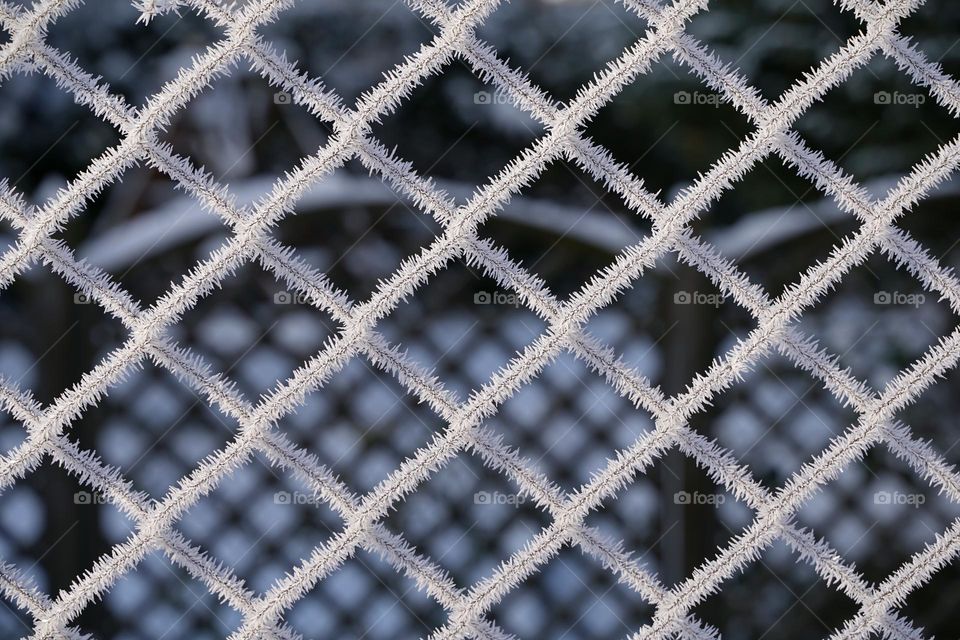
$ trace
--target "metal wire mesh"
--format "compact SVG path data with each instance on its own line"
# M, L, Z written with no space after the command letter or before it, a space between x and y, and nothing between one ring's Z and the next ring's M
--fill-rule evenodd
M230 9L209 0L141 3L145 17L183 5L208 17L225 35L137 109L44 42L47 27L77 3L45 0L26 8L0 3L0 19L11 38L0 51L0 73L39 69L120 132L122 140L40 208L27 207L11 187L0 193L0 212L17 237L0 261L3 285L9 285L38 260L114 317L126 333L89 373L45 407L9 381L0 386L3 406L26 433L0 460L1 487L9 488L50 458L79 479L81 490L102 497L133 523L90 569L51 598L32 585L12 563L0 567L2 592L32 619L32 638L81 637L82 629L71 626L91 604L138 572L161 575L170 560L235 613L225 625L232 638L297 637L300 619L334 615L350 634L381 628L386 637L509 637L515 633L555 635L548 621L512 621L509 606L525 584L557 568L596 572L598 565L645 604L610 595L606 606L629 608L630 638L717 637L695 610L734 577L781 543L855 603L856 611L833 636L919 638L920 631L897 611L907 596L956 556L960 520L875 586L796 518L813 496L881 442L922 479L957 501L960 491L952 465L895 417L957 363L960 331L954 330L877 392L865 386L798 328L797 319L878 248L909 271L929 290L960 310L960 283L895 222L953 172L960 160L957 138L944 144L877 201L789 129L810 106L879 52L891 57L952 113L960 98L956 84L897 33L897 26L921 1L840 2L864 21L865 29L771 104L683 30L707 2L682 0L664 7L638 0L625 3L650 24L648 32L566 103L557 104L476 37L475 30L498 5L494 0L476 0L453 7L430 1L411 3L440 33L348 108L318 80L307 78L257 33L261 26L281 16L289 1L258 0ZM757 129L668 204L663 202L581 130L618 91L670 52L751 119ZM157 138L157 132L204 87L241 59L333 127L331 139L249 207L238 205L227 189ZM139 161L157 168L224 222L231 236L145 309L108 275L78 260L55 233L96 195ZM546 133L461 205L376 141L370 125L399 107L413 88L457 57L544 124ZM506 252L478 234L478 228L557 158L578 165L653 223L650 233L563 301ZM863 225L774 299L688 228L710 203L769 154L777 154ZM364 302L357 302L270 234L310 185L355 158L436 220L436 235L383 278ZM585 327L664 254L674 251L753 317L754 327L671 398ZM750 466L691 428L690 420L774 350L814 377L856 414L851 424L772 492L754 478ZM677 448L754 514L690 575L667 586L590 519L610 497L638 486L657 462ZM437 286L457 258L483 273L517 300L515 314L532 315L530 336L501 336L465 348L506 357L463 381L437 379L414 353L404 353L390 332L423 287ZM554 397L549 370L572 362L624 399L612 413L637 424L630 441L612 443L610 457L590 477L550 477L519 453L544 433L502 434L496 416L521 395ZM144 376L181 379L148 388L172 390L134 420L177 421L171 399L189 387L229 428L215 433L183 429L184 438L209 438L209 454L177 468L150 468L150 477L170 477L169 490L148 496L141 480L121 474L103 441L86 450L65 432L84 413L138 392ZM330 316L329 333L286 342L279 331L262 344L281 354L309 345L314 355L272 389L230 368L226 338L203 322L213 313L228 313L214 291L232 276L255 282L251 269L263 269L287 293ZM443 488L464 485L445 476L490 468L522 503L486 519L496 566L472 566L469 557L443 562L444 543L421 515L404 514L417 497L451 510L479 491L450 495ZM293 410L306 403L307 426L332 417L310 403L347 402L361 423L369 394L392 388L422 400L420 433L404 433L388 420L338 465L323 466L299 434ZM258 457L289 485L274 500L305 501L312 521L330 522L328 533L306 532L295 520L265 532L249 519L259 492L229 480ZM391 618L390 605L374 602L359 620L355 608L316 610L306 594L326 589L330 601L364 601L368 591L338 589L339 574L364 570L378 580L398 574L426 595L405 620ZM247 527L263 538L249 561L227 566L217 559L231 540L221 532ZM203 502L231 505L223 522L203 520ZM560 447L550 451L557 469L578 452ZM554 611L583 595L573 588L548 607ZM500 500L493 484L477 504ZM137 616L137 601L130 597L127 616ZM149 370L132 376L131 371L148 360ZM526 535L507 535L520 522ZM146 445L142 455L164 461ZM329 455L334 441L318 444Z

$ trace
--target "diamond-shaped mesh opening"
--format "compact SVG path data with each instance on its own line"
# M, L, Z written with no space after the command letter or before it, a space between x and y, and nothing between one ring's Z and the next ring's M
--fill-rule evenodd
M675 479L679 477L673 469L678 468L674 460L667 464L661 464L654 470L645 474L644 478L618 494L606 504L587 518L587 524L596 529L611 540L623 541L625 547L632 551L651 573L659 573L659 559L653 547L663 533L665 525L660 516L660 510L665 504L676 505L673 494L668 495L662 481L667 474ZM674 527L673 522L665 526Z
M714 358L724 355L739 339L743 339L756 327L756 321L734 299L723 292L705 276L679 260L674 252L660 257L648 277L656 280L648 287L636 287L623 292L617 306L602 309L587 323L587 329L603 343L609 345L620 359L667 394L679 393L687 386L693 375L705 371Z
M102 519L129 521L114 503L112 497L80 482L77 478L48 460L0 497L0 513L3 517L3 557L31 579L42 593L54 595L66 588L102 554L109 550L109 542L99 524Z
M711 206L709 216L704 216L702 237L725 257L735 261L755 282L764 286L772 296L779 294L784 284L795 279L799 268L826 257L833 241L858 227L857 220L852 214L839 210L835 202L818 188L815 183L803 177L777 153L767 156ZM807 147L811 148L809 141L803 140Z
M609 149L615 158L631 167L632 171L643 180L647 190L661 194L662 199L669 200L675 192L715 163L724 151L736 145L754 130L748 120L718 94L705 86L686 66L665 58L656 68L664 85L652 92L650 78L643 74L606 104L586 128L586 133L597 143Z
M719 400L717 412L709 424L710 434L726 449L750 468L755 478L771 490L781 486L808 460L828 446L830 440L855 423L858 416L852 408L843 404L818 381L781 355L773 355L758 366L758 371L748 375L744 383L736 385Z
M103 271L133 297L134 301L145 307L153 303L183 276L192 262L197 245L212 235L223 232L224 226L215 215L205 210L197 200L178 191L170 178L151 166L137 165L127 169L119 180L91 199L81 214L67 222L55 237L64 241L73 252L76 260L84 260L95 269Z
M220 287L198 303L171 332L182 343L205 357L217 371L236 381L244 395L252 400L272 390L285 380L312 355L319 351L324 342L332 333L333 323L327 314L314 308L297 292L286 289L257 263L246 263Z
M537 507L529 496L519 491L517 486L501 472L496 472L484 466L477 456L463 455L442 469L397 507L384 522L392 529L402 533L407 540L450 572L455 583L466 588L491 574L499 565L550 524L550 518Z
M508 632L522 638L575 638L592 639L623 637L650 621L653 608L641 595L619 582L594 559L575 549L564 548L535 574L512 591L509 597L492 610L492 617Z
M29 575L39 577L34 562L29 556L29 551L39 546L42 542L45 519L45 508L43 496L35 488L24 483L8 489L0 499L0 515L5 516L0 529L4 534L0 537L0 545L5 561L15 563Z
M681 261L674 252L661 257L657 263L658 272L664 275L661 293L663 313L672 323L676 323L671 332L675 336L683 335L688 336L693 326L712 326L712 331L706 333L716 335L717 341L713 344L703 344L698 347L708 350L712 349L718 355L724 353L738 340L744 339L756 326L756 322L750 313L729 295L705 276L685 262ZM689 380L693 373L681 377Z
M311 114L307 108L293 100L292 94L280 89L256 73L247 72L218 77L183 109L179 110L161 139L171 143L176 153L191 159L194 165L206 168L217 180L235 182L257 175L280 175L293 169L293 159L315 154L328 142L329 126ZM256 195L270 188L257 185Z
M785 172L794 172L779 158L771 157L757 167L720 200L717 206L726 210L733 223L718 229L706 230L702 237L718 250L724 258L728 258L773 300L782 296L787 287L799 281L801 273L826 260L841 242L858 231L862 225L855 216L839 209L833 199L820 192L814 184L802 178L787 179ZM743 209L736 211L725 208L727 200L753 211L751 215L743 217ZM761 204L760 197L763 201L761 210L754 209L750 204Z
M208 640L226 637L238 627L241 615L210 593L209 588L173 562L159 550L151 553L133 570L123 576L104 596L104 606L108 612L100 628L103 637L131 639L140 637L173 638L187 637ZM158 588L171 597L158 600L155 595Z
M287 618L292 627L309 638L322 638L342 634L349 637L389 640L398 637L427 637L431 631L445 622L443 609L418 588L416 584L377 555L361 549L337 570L326 578L291 609Z
M505 206L505 211L489 221L494 224L500 216L517 221L545 226L550 214L556 216L578 214L568 220L566 224L557 224L546 229L555 235L558 229L568 229L574 221L583 218L593 228L599 223L589 221L599 217L622 221L622 224L610 225L620 231L622 238L615 238L605 226L596 227L601 230L596 232L599 245L610 251L622 248L639 239L636 232L631 232L629 228L648 229L649 225L643 217L633 212L625 202L622 195L607 190L599 178L591 175L578 159L574 160L562 158L548 164L538 178L522 191L521 197ZM578 237L585 235L584 228L577 225L570 233ZM520 211L512 211L512 207L519 207L523 205ZM585 211L598 214L584 216ZM500 242L508 242L509 238L502 238Z
M450 186L455 195L462 199L470 195L476 185L484 184L530 144L532 140L543 133L543 126L522 109L514 105L510 97L493 86L478 79L460 64L452 64L441 71L441 75L431 76L412 92L408 102L373 128L372 132L387 148L394 149L400 157L412 163L414 170L423 175L454 181ZM435 115L438 108L450 116L438 120Z
M835 290L825 296L801 318L797 326L805 332L818 338L824 346L839 357L841 367L850 367L854 375L880 390L895 377L898 372L918 359L956 324L956 318L947 305L925 290L920 283L904 270L900 270L883 255L876 253L862 265L849 272Z
M352 105L362 93L382 80L382 75L431 40L436 30L403 3L386 5L376 0L361 0L357 2L336 2L319 5L299 3L284 13L282 19L263 26L257 31L269 42L286 51L288 59L300 61L300 65L312 78L322 78L325 84L338 92L347 104Z
M570 100L579 86L589 81L596 70L615 58L628 46L641 38L646 31L645 23L618 3L547 2L532 1L505 4L489 17L477 31L478 36L496 49L500 57L511 61L511 65L524 71L532 80L559 100Z
M619 304L619 312L613 314L607 309L600 310L585 326L593 338L613 349L614 353L626 364L640 374L651 380L657 380L664 366L661 350L658 345L672 332L673 321L660 312L659 293L654 287L637 287L625 293Z
M503 437L505 443L517 449L552 480L568 491L588 482L592 473L601 469L616 450L627 446L653 427L650 416L623 398L604 380L567 352L545 368L537 381L520 389L489 422L496 435Z
M107 416L99 425L96 446L106 463L119 468L139 488L158 500L205 457L225 445L238 429L237 421L208 404L198 391L185 385L164 368L151 364L135 372L115 389L104 402L103 414Z
M715 483L704 469L676 449L645 469L643 478L617 493L587 518L587 524L594 526L609 539L623 542L625 550L641 560L642 564L669 587L683 580L699 565L714 555L717 548L723 548L749 525L753 511L724 487Z
M692 19L688 31L699 38L725 62L735 65L763 95L766 99L773 101L802 78L803 74L837 51L846 40L858 32L861 25L850 13L842 11L828 0L815 0L795 3L787 2L742 3L735 0L720 0L711 4L709 12L703 12Z
M307 449L321 457L321 462L330 468L354 491L368 491L392 472L408 457L446 426L430 408L408 392L390 375L381 371L363 357L355 357L319 391L308 396L303 406L283 420L284 430Z
M192 8L160 15L146 24L140 23L133 32L127 27L137 21L139 13L133 4L124 0L103 0L96 3L83 3L52 24L47 35L47 42L75 61L84 71L110 85L112 91L120 94L137 106L142 105L150 95L160 90L163 84L175 78L183 60L201 53L207 44L217 41L221 36L209 21L201 18Z
M797 122L797 130L807 139L809 144L859 180L903 174L924 157L957 134L959 128L948 110L938 104L926 88L912 83L909 75L898 69L894 60L877 55L864 67L855 71L842 87L827 93L823 101L810 108ZM877 148L888 149L886 153L876 153ZM918 129L917 122L924 123Z
M912 555L934 540L960 513L960 507L940 492L938 488L916 478L916 473L905 463L895 458L885 446L877 446L871 450L861 464L846 471L831 489L830 498L811 501L797 515L804 526L811 526L837 549L841 556L856 564L868 580L879 583L894 571ZM876 549L883 549L884 553L876 553Z
M469 392L486 384L490 378L543 332L546 324L526 307L513 290L505 288L476 268L458 260L451 263L422 287L421 294L400 304L394 312L379 324L382 334L425 370L443 374L441 379L462 398L466 398Z
M233 473L215 490L192 507L180 521L179 528L190 539L229 567L257 593L264 593L296 563L316 546L326 541L341 528L341 520L326 502L298 477L270 463L263 454L253 455L250 462ZM267 486L273 491L263 491Z
M288 216L278 226L275 238L286 245L297 248L297 257L329 277L332 285L347 292L354 301L360 303L369 298L381 281L387 280L403 261L425 248L441 230L433 218L417 209L386 185L367 176L367 171L355 160L320 182L297 203L296 214Z
M41 204L88 167L91 161L119 141L119 136L114 128L100 119L85 106L75 103L71 94L58 87L56 81L43 74L18 74L4 80L0 94L4 106L0 108L3 123L0 127L0 144L5 150L0 163L0 175L33 203Z
M722 591L707 598L703 603L692 609L692 613L708 624L716 626L724 638L781 638L796 639L814 637L826 637L856 613L858 608L853 601L838 591L836 585L828 585L807 562L798 561L795 552L778 540L760 554L759 558L724 583Z
M478 236L506 249L528 271L542 278L554 294L563 299L582 287L585 282L610 263L618 252L643 240L649 233L648 221L630 211L620 196L608 192L584 170L572 162L560 160L550 163L541 177L505 207L504 211L481 226Z
M38 402L47 404L76 383L109 353L126 341L127 332L119 321L108 314L87 295L70 286L47 266L35 263L19 275L3 297L19 318L30 317L30 323L17 322L4 329L9 339L17 340L23 349L8 347L3 373L14 384L30 390ZM31 293L37 287L43 287L44 295L41 299ZM55 369L46 369L51 362L61 363Z

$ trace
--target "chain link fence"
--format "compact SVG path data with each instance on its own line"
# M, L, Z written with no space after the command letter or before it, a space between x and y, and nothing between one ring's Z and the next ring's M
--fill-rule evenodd
M560 49L610 36L592 55L615 60L556 101L534 83L560 83L565 65L540 67L529 78L484 41L512 52L518 36L496 25L529 12L488 1L361 7L395 65L355 41L344 44L316 82L281 53L315 15L292 2L116 2L118 21L143 16L148 40L66 48L77 32L58 25L95 24L96 4L55 1L0 3L0 76L16 101L35 105L24 77L50 84L60 109L76 115L83 137L56 154L63 178L12 153L0 199L0 637L79 638L952 638L958 598L955 224L942 222L954 201L949 179L960 157L954 132L892 180L859 183L790 128L885 57L917 86L888 92L874 105L901 114L931 107L953 116L960 99L955 81L899 33L925 16L923 2L845 2L833 10L861 26L766 100L704 38L702 18L731 8L627 0L566 43L556 20L580 21L587 8L572 2L540 10ZM700 177L657 195L592 130L608 108L665 67L689 73L709 90L659 80L676 109L703 108L727 129ZM471 126L449 132L430 104L438 94L468 98L465 107L501 121L496 134ZM754 205L757 180L787 193L786 205L732 214L728 200ZM344 19L342 5L316 9L320 17ZM743 67L764 74L748 49Z

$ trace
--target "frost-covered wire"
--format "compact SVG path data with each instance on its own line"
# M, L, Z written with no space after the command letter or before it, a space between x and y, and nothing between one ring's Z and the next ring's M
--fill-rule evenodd
M956 168L960 155L956 139L929 156L878 203L789 129L808 107L881 50L954 112L957 108L957 85L896 32L896 24L921 2L841 2L868 26L771 105L683 30L686 23L707 1L680 0L665 8L640 0L624 2L650 22L650 30L563 105L557 104L473 34L498 2L477 0L452 10L436 0L410 2L439 26L441 34L391 71L350 110L319 82L304 75L255 33L291 2L263 0L230 10L210 0L144 0L138 4L144 21L163 11L197 8L224 29L225 39L211 46L137 111L42 40L46 27L77 2L46 0L24 12L0 2L0 18L14 35L0 51L0 78L34 64L122 132L124 138L40 209L27 208L17 195L3 188L0 211L19 233L17 244L0 258L0 285L5 286L33 261L43 260L75 287L91 295L130 329L130 339L45 410L10 385L0 383L0 401L27 426L28 441L0 460L0 487L32 471L47 452L84 482L111 496L138 525L135 536L112 550L52 603L8 567L0 567L0 588L37 619L36 637L56 637L93 600L155 547L165 551L245 616L236 638L287 637L281 614L361 546L377 552L410 576L448 611L450 620L434 637L506 637L482 615L566 544L577 544L659 608L653 622L637 637L715 637L716 632L687 614L690 608L778 536L863 607L837 637L862 637L879 628L894 638L919 638L919 631L892 612L905 596L957 553L956 535L945 535L874 590L823 541L793 525L790 518L808 497L875 442L885 441L920 474L958 500L960 483L952 467L892 416L960 358L960 331L950 335L876 395L792 325L798 315L878 247L959 308L959 282L894 222ZM52 236L98 192L136 162L152 163L225 221L235 235L146 311L106 276L79 261ZM299 165L251 209L238 208L227 190L154 137L171 116L240 58L335 127L331 143ZM667 206L579 130L608 101L667 52L674 54L754 121L758 129ZM424 79L457 55L464 56L475 70L543 122L548 132L487 183L462 207L369 136L370 125L392 111ZM61 432L145 356L168 368L241 424L236 440L206 459L159 503L149 504L115 471L69 442ZM239 266L254 258L333 316L343 328L317 355L254 408L195 356L163 338L164 331ZM354 156L441 222L443 233L378 287L371 299L358 305L267 234L307 188ZM583 330L583 325L669 250L699 269L755 316L759 327L670 400ZM343 531L314 552L264 596L255 599L230 572L210 561L172 529L181 514L257 451L304 478L345 519ZM478 226L557 158L575 162L653 221L653 232L563 303L502 249L477 236ZM690 232L687 224L772 150L864 223L859 231L774 300ZM462 403L431 374L410 361L376 332L376 324L453 258L461 256L518 294L551 328ZM566 348L604 376L621 394L652 412L658 424L578 490L567 496L481 425L485 418ZM676 444L759 514L753 525L684 583L669 592L631 560L618 543L583 525L584 516ZM554 522L490 576L464 593L440 569L378 523L390 507L464 449L474 449L490 467L504 472L554 517ZM450 425L366 496L354 497L308 453L295 449L273 425L359 353L388 372L440 414ZM773 494L766 492L734 457L692 431L685 421L773 349L779 349L860 413L860 421Z

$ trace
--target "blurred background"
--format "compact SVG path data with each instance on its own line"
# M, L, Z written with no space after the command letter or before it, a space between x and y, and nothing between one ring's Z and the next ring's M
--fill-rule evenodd
M749 121L667 56L604 108L585 130L667 202L752 130ZM145 164L103 192L59 234L80 256L111 274L146 307L227 237L224 225ZM252 72L244 61L179 112L162 137L249 203L326 140L332 128ZM544 128L456 59L373 130L375 136L461 201L540 135ZM672 253L587 327L668 394L674 394L755 326L748 314ZM884 57L875 59L800 118L796 128L808 144L855 176L876 197L960 129L953 117ZM71 426L69 438L94 450L155 499L233 435L237 425L165 370L146 362ZM545 329L544 323L473 266L456 261L379 325L383 333L463 399ZM556 162L481 231L565 297L649 230L649 222L572 163ZM251 403L275 387L338 330L334 320L291 294L259 265L247 265L186 315L170 334L228 376ZM352 162L311 190L275 234L358 301L438 232L436 222ZM858 225L811 184L771 155L706 211L693 227L774 297ZM562 357L503 406L487 426L567 491L574 489L654 423L573 356ZM260 592L341 527L338 517L286 473L257 458L189 511L176 528ZM353 491L366 492L445 425L441 419L374 364L356 358L278 427L332 468ZM960 510L880 446L799 511L797 522L826 540L870 582L880 582L949 525ZM508 479L465 453L399 505L384 522L469 588L550 522ZM588 522L618 541L667 586L675 585L749 523L753 513L677 451L589 517ZM882 256L873 256L799 322L859 378L878 390L956 324L949 307ZM691 423L740 458L772 492L857 416L783 357L771 356ZM123 326L41 265L35 265L0 294L0 373L47 405L126 337ZM53 596L131 532L132 523L50 459L0 497L0 554ZM262 35L351 103L389 68L433 37L436 27L401 1L329 0L297 3ZM647 29L643 19L613 0L516 0L502 5L477 33L558 100L565 100ZM719 0L692 21L689 32L742 72L771 101L859 30L862 24L827 0ZM49 28L48 41L139 106L222 34L190 9L143 24L127 0L85 2ZM40 205L121 138L40 72L14 75L0 83L0 174L32 204ZM650 620L653 606L579 549L566 549L491 611L490 618L517 638L622 639ZM855 604L779 542L693 612L731 639L826 637L857 611ZM445 621L444 609L376 555L361 551L289 612L288 623L307 638L423 638ZM127 575L76 621L97 638L223 638L238 626L239 616L158 551ZM900 418L953 462L959 458L957 373L931 388ZM960 70L960 4L929 0L900 29L954 78ZM948 267L958 263L957 187L949 182L902 219L905 227ZM908 598L902 613L933 637L959 637L960 571L952 564ZM0 599L0 638L27 636L32 620L11 602ZM22 426L0 410L0 452L10 451L26 437ZM15 241L12 229L0 219L0 247Z

